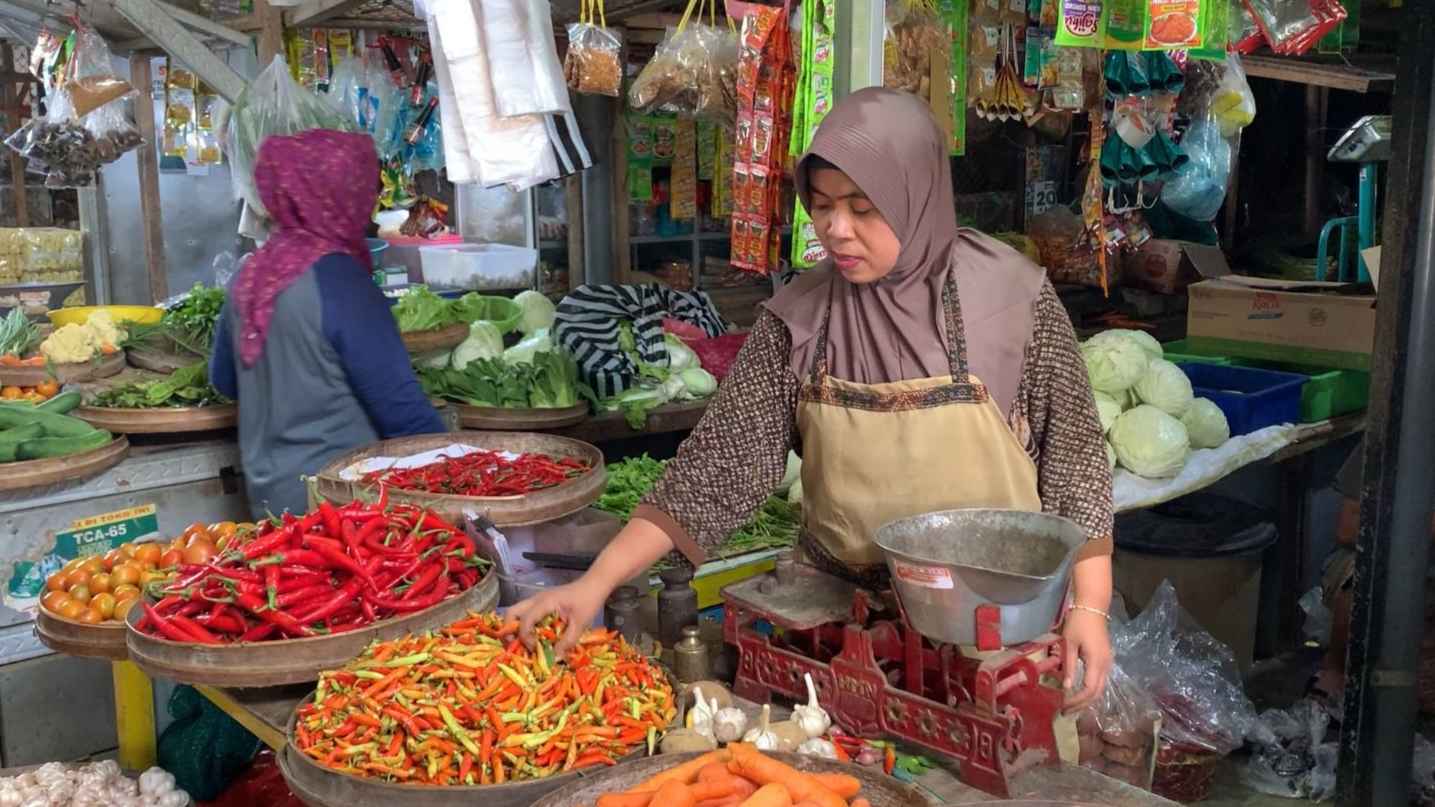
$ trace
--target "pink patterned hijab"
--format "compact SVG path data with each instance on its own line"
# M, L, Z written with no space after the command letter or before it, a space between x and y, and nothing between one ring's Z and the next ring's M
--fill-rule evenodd
M316 261L331 253L352 255L368 271L372 265L364 235L378 195L378 161L372 139L366 135L319 129L288 136L271 136L262 143L255 165L255 181L260 197L273 223L270 237L244 264L234 285L233 298L241 323L239 353L245 367L253 366L260 358L278 297Z

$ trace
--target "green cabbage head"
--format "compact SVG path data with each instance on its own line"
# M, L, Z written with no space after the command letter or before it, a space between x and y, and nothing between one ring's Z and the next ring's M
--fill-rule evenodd
M1095 402L1103 433L1108 433L1116 418L1124 411L1122 405L1114 397L1102 392L1094 392Z
M1196 398L1181 419L1187 429L1192 449L1217 448L1230 438L1229 425L1223 411L1213 402L1206 398Z
M1081 347L1082 356L1086 365L1089 379L1094 390L1115 396L1126 391L1138 382L1145 373L1150 362L1150 356L1132 340L1115 338L1100 339L1094 338Z
M1124 413L1116 419L1109 436L1121 466L1140 476L1151 478L1166 478L1176 476L1184 465L1190 449L1189 436L1182 422L1154 406L1142 404Z
M1175 417L1181 417L1189 406L1194 397L1191 383L1183 371L1176 365L1163 359L1158 359L1151 362L1146 372L1136 384L1133 391L1142 403L1150 404Z

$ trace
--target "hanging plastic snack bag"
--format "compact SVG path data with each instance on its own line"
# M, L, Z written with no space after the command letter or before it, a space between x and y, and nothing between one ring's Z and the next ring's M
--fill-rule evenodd
M92 29L86 26L78 26L76 30L75 46L68 69L69 77L63 86L70 96L75 115L82 117L94 110L126 95L134 90L131 84L114 74L112 54L102 38Z
M1184 0L1146 0L1145 31L1143 50L1200 48L1204 42L1204 18L1199 4ZM1208 0L1215 3L1220 0Z
M1208 117L1191 125L1180 145L1190 160L1162 190L1161 197L1167 207L1179 214L1200 222L1212 221L1224 201L1231 164L1232 147L1221 135L1220 125L1214 117Z
M1216 119L1223 137L1229 138L1238 135L1242 129L1252 123L1256 114L1256 103L1239 56L1231 55L1225 63L1223 76L1210 101L1210 114Z
M563 65L565 79L569 88L576 92L616 97L620 95L623 73L621 59L622 40L619 31L606 27L606 18L602 0L583 0L579 22L567 25L568 46ZM593 22L595 7L598 23Z
M687 10L676 29L671 29L652 58L629 88L629 104L634 111L689 114L728 126L733 125L737 107L736 80L738 49L735 35L699 21L707 1L690 0ZM695 9L699 20L690 20Z
M1345 11L1338 3L1334 4L1338 11L1329 4L1307 0L1243 0L1273 51L1283 55L1297 55L1306 51L1344 19Z
M363 60L353 55L345 57L334 67L327 97L341 112L358 126L362 116L361 110L363 79Z
M270 135L287 135L318 128L354 131L354 125L332 105L295 83L282 57L276 56L269 66L240 94L229 114L224 141L226 154L231 164L233 185L237 196L245 201L252 210L261 214L265 212L254 182L254 167L260 145Z

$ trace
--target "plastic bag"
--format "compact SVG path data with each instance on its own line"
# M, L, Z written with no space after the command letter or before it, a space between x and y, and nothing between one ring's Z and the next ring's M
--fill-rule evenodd
M1313 701L1305 700L1286 710L1272 709L1261 714L1258 721L1270 733L1271 741L1261 744L1251 756L1242 773L1242 781L1252 789L1266 794L1323 801L1333 795L1338 746L1334 736L1328 738L1329 713Z
M94 184L96 170L143 143L142 138L119 104L106 105L81 118L76 118L68 92L61 87L50 96L46 117L33 119L5 140L8 145L30 161L30 167L46 174L45 186L52 188L85 187Z
M1249 85L1239 56L1231 55L1224 61L1221 80L1210 100L1210 113L1218 122L1222 136L1228 138L1234 137L1254 120L1257 111L1254 95Z
M1189 160L1163 188L1161 198L1165 205L1178 214L1200 222L1212 221L1223 203L1230 173L1232 156L1232 145L1222 136L1220 124L1212 114L1190 126L1180 145Z
M888 5L884 38L884 62L883 87L912 93L930 102L931 94L931 65L933 53L951 46L945 28L931 8L908 3L893 3Z
M1304 615L1303 632L1306 640L1325 647L1329 642L1333 623L1333 614L1323 601L1323 591L1319 585L1306 592L1297 602Z
M598 94L619 97L623 76L621 57L622 40L619 31L606 27L606 19L602 0L583 0L579 22L567 25L568 46L562 67L568 87L577 93ZM593 22L595 10L598 22Z
M69 68L70 77L63 87L70 96L75 115L82 117L99 108L134 91L131 84L115 75L113 68L113 57L104 40L91 28L79 25L76 29L75 44Z
M1149 695L1125 673L1119 661L1113 664L1101 699L1078 716L1079 764L1146 790L1151 789L1157 741L1161 723L1161 712Z
M1414 745L1412 755L1411 786L1410 796L1412 805L1427 807L1435 804L1435 743L1432 743L1417 732L1414 737Z
M1244 0L1264 38L1274 52L1284 55L1297 55L1305 53L1346 18L1347 12L1337 0Z
M1086 237L1083 219L1065 207L1055 207L1031 219L1027 233L1036 245L1041 257L1041 262L1054 283L1061 283L1100 287L1102 282L1098 257Z
M652 58L629 88L629 104L635 111L649 113L657 111L691 115L732 126L737 109L736 76L738 49L736 34L701 23L691 23L670 32Z
M1116 658L1134 682L1149 693L1162 712L1161 740L1186 748L1197 749L1224 755L1240 747L1248 737L1258 741L1270 741L1273 735L1258 720L1253 706L1244 692L1233 652L1201 628L1182 611L1170 581L1162 581L1142 614L1111 632Z
M366 92L363 59L351 55L344 58L335 66L327 94L330 101L338 108L341 113L358 127L363 117L363 103Z
M236 101L229 115L226 127L225 150L231 164L235 193L256 213L266 214L254 183L254 169L258 151L263 141L271 135L289 135L308 130L321 128L354 131L354 125L332 105L296 83L282 57L276 56L269 66L248 86Z

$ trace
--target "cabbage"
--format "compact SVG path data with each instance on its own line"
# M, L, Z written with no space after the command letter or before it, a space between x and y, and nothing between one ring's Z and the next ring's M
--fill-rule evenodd
M1160 343L1152 336L1144 331L1129 329L1113 329L1098 333L1087 340L1086 345L1099 344L1103 342L1124 340L1134 342L1152 359L1159 359L1164 357L1164 351Z
M1181 419L1187 429L1192 447L1198 449L1219 447L1230 438L1230 429L1223 411L1213 402L1206 398L1196 398Z
M681 371L678 375L685 389L685 393L688 397L697 398L702 398L712 395L716 390L718 385L715 377L700 367L691 367Z
M1150 361L1149 355L1132 340L1112 338L1099 339L1094 338L1081 347L1081 351L1092 387L1098 391L1114 395L1130 388L1145 374Z
M1116 453L1109 441L1104 441L1103 440L1110 470L1114 472L1117 462L1117 458Z
M697 354L680 339L670 334L665 334L665 342L668 353L668 369L673 372L677 372L691 368L699 368L701 364Z
M1099 416L1103 434L1108 433L1113 422L1124 411L1122 406L1114 397L1097 391L1094 395L1096 407Z
M539 329L516 344L502 352L502 358L504 362L509 364L532 363L533 354L550 352L555 348L547 329Z
M519 305L523 312L518 327L523 334L530 335L539 330L552 328L556 318L556 308L552 301L541 293L533 290L526 290L516 295L512 300Z
M1154 406L1142 404L1124 413L1115 420L1110 433L1111 443L1122 466L1143 477L1162 478L1176 476L1185 463L1190 447L1187 431L1180 421Z
M421 356L414 359L415 366L422 368L440 370L448 368L450 365L452 351L447 350L443 350Z
M496 325L489 321L480 320L470 324L468 337L452 351L451 366L457 370L464 370L469 363L476 360L498 358L504 352L502 335Z
M1133 390L1140 402L1152 405L1177 418L1181 417L1189 406L1194 397L1191 383L1183 371L1174 364L1163 359L1157 359L1149 364L1148 370L1136 384Z

